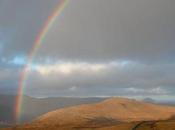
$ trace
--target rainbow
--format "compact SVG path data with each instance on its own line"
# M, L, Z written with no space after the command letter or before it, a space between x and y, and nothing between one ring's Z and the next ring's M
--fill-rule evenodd
M43 42L50 28L51 28L58 16L60 16L60 15L67 4L68 2L68 0L61 0L58 5L50 16L49 16L47 20L44 24L40 32L37 36L30 51L28 55L27 62L22 70L22 72L20 74L18 86L17 95L15 100L14 115L16 122L19 122L20 120L20 116L22 108L23 94L26 82L28 75L28 71L30 68L34 58L37 52L37 51Z

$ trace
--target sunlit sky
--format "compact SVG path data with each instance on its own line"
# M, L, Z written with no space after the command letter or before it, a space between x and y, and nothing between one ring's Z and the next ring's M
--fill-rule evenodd
M172 99L175 94L175 81L174 77L175 71L175 16L175 0L69 0L67 4L52 26L48 31L37 53L29 71L24 94L37 97L64 96L112 96L147 97ZM28 54L31 49L34 42L44 23L58 5L59 0L0 0L0 94L16 94L19 80L19 75L27 61Z

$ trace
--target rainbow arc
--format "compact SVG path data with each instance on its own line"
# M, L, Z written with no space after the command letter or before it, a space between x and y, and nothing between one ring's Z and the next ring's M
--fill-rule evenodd
M40 32L37 36L30 51L28 55L27 62L22 71L20 75L18 87L17 94L15 101L15 106L14 110L15 118L17 122L20 120L20 116L22 108L22 106L23 96L22 96L26 85L26 81L28 76L28 71L30 68L36 54L39 48L43 42L45 38L45 37L50 29L53 25L55 21L61 14L65 7L68 3L68 0L61 0L58 5L53 12L48 18L44 24Z

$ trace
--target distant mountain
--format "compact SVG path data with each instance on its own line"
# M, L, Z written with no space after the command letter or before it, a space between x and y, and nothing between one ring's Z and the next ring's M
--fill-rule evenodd
M120 125L130 122L135 122L137 124L136 122L140 122L140 121L146 124L145 121L150 121L154 123L155 122L159 120L167 120L172 118L175 114L175 107L164 106L147 103L144 102L131 99L121 98L111 98L101 102L92 104L80 105L72 107L64 108L53 111L43 115L35 120L31 123L20 126L15 127L15 130L20 130L24 129L33 130L43 130L41 129L48 130L74 130L91 128L96 129L100 128L113 126L118 125L118 129L116 127L114 128L118 130L120 130ZM134 124L133 123L128 126L129 127ZM125 130L124 128L121 130Z
M142 100L145 102L150 103L156 103L156 101L154 99L150 98L146 98Z
M23 99L22 109L23 111L21 114L21 123L27 122L50 111L52 111L56 109L66 107L83 104L94 103L95 103L103 100L107 98L81 98L65 97L47 98L35 98L27 96L24 96ZM0 95L0 122L6 122L6 124L13 124L15 119L13 118L14 116L15 96L13 95ZM2 123L0 123L0 128L2 125Z

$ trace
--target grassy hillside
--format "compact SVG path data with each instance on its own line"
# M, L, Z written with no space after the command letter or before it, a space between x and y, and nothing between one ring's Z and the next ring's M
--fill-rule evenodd
M164 106L155 104L142 102L140 101L123 98L112 98L98 103L82 105L65 108L59 109L48 113L36 119L30 123L13 127L6 130L25 130L23 129L30 130L175 130L175 122L174 118L175 112L175 107Z

